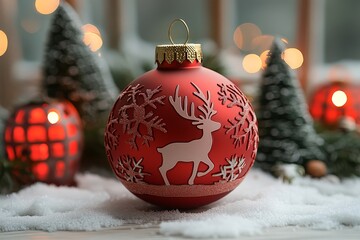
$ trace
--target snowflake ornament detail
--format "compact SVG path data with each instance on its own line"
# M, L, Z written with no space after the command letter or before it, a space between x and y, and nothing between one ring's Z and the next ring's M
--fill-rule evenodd
M126 156L128 155L122 155L118 160L118 162L116 166L116 172L119 177L129 182L138 183L144 183L143 180L145 176L146 175L150 175L150 174L142 172L143 170L143 166L141 165L143 158L138 159L137 161L135 157Z
M114 161L111 152L111 150L115 149L118 147L119 143L118 137L116 135L116 128L113 126L118 123L118 118L116 118L112 112L109 118L109 121L106 127L105 132L105 151L108 158L112 163Z
M218 93L220 102L229 108L237 107L239 109L238 116L231 120L229 118L228 121L229 125L225 125L226 134L231 134L231 138L233 139L233 143L235 147L239 147L244 144L246 144L246 149L247 151L250 147L253 142L253 148L252 157L255 158L257 149L258 139L257 131L258 132L255 113L252 111L251 106L246 98L242 92L234 85L227 84L221 84L217 84L220 89Z
M116 129L113 124L117 124L119 119L115 117L113 113L112 112L109 118L109 121L106 127L105 134L106 144L105 149L106 147L106 151L109 151L116 148L119 144L119 141L117 136L116 135Z
M221 183L230 182L236 180L239 176L243 169L246 165L244 156L238 157L236 155L232 155L230 159L226 158L226 160L228 163L228 165L225 165L220 168L220 172L218 173L213 174L212 176L217 177L221 176L221 180L218 182Z
M120 99L126 98L126 105L122 106L119 111L119 116L118 123L122 125L123 132L131 136L129 143L132 148L138 150L137 139L142 139L142 144L148 146L149 146L150 142L154 140L153 130L156 129L164 133L168 132L165 128L165 123L163 123L163 119L158 116L155 116L153 112L148 109L157 109L157 105L164 105L163 99L164 101L165 96L156 96L161 90L161 86L159 86L154 89L149 89L143 90L143 86L139 84L127 87L121 94L119 98ZM141 125L146 128L146 134L139 130Z

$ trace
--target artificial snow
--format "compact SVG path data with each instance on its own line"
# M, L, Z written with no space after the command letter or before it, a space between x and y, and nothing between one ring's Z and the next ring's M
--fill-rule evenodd
M360 178L336 181L332 178L317 179L303 178L295 178L292 184L285 183L253 168L241 185L225 198L209 206L189 211L170 210L163 210L139 200L130 193L116 180L103 178L92 174L77 175L78 187L59 187L37 183L19 192L4 196L0 196L0 231L35 230L55 231L62 230L98 230L103 228L116 227L126 224L139 224L147 226L160 226L160 234L171 236L181 236L195 238L227 238L258 234L263 230L270 227L298 226L319 229L336 229L344 227L360 227Z

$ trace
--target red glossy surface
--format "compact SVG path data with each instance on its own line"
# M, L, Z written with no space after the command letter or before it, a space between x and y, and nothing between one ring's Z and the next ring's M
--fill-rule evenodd
M180 208L193 208L208 204L224 196L234 188L226 191L228 182L242 179L253 165L257 151L258 135L256 116L249 102L244 95L232 82L215 72L203 67L197 62L191 63L187 62L168 64L164 61L157 69L147 72L131 83L120 95L114 105L110 115L105 133L105 146L109 162L116 176L123 181L135 183L135 187L128 189L144 200L163 207ZM161 192L150 192L154 186L166 186L170 192L170 196L160 198ZM212 186L214 191L206 192L202 195L198 193L199 189L191 186ZM182 186L186 189L187 197L180 196L181 192L177 190L171 191L172 186Z

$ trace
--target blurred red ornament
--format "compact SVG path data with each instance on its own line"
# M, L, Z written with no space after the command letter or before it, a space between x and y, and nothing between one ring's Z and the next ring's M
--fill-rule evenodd
M42 182L60 185L69 185L73 184L75 172L77 172L82 151L82 135L81 122L78 113L72 104L66 101L42 101L34 102L16 108L11 116L6 123L4 135L7 158L11 161L18 159L25 162L28 162L35 179Z
M350 83L342 81L335 81L322 86L314 93L312 100L310 104L310 112L314 119L315 120L320 121L328 125L333 126L337 126L340 120L344 118L344 117L351 118L357 123L360 124L360 100L359 96L360 92L360 87Z
M105 133L105 146L109 162L118 179L134 194L145 201L164 207L179 208L193 208L208 204L221 198L230 192L239 185L253 164L256 156L258 140L258 133L256 116L248 100L238 87L221 75L201 66L202 54L200 44L186 44L178 44L157 46L156 57L158 68L144 74L130 84L120 95L114 105L109 117Z

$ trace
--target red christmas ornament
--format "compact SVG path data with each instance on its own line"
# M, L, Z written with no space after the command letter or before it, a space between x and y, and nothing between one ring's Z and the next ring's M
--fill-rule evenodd
M82 150L82 139L81 122L78 114L76 110L70 102L46 101L41 101L37 102L33 102L17 108L13 113L6 123L4 135L7 158L11 161L18 159L28 162L36 180L48 183L60 185L69 185L73 184L74 176L77 171Z
M360 91L359 87L349 83L341 81L337 81L325 85L321 87L314 93L310 106L310 112L314 119L322 122L328 125L337 126L339 120L345 117L352 118L356 123L360 124L360 100L359 95Z
M215 201L223 197L239 185L253 164L256 155L258 142L258 133L256 116L248 100L238 87L221 75L201 66L202 54L200 44L187 44L159 45L156 49L156 60L159 67L144 74L134 81L120 94L111 111L105 133L105 146L109 162L114 172L127 189L140 198L150 203L164 207L177 208L195 208ZM171 38L171 24L168 31Z

